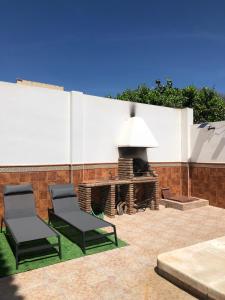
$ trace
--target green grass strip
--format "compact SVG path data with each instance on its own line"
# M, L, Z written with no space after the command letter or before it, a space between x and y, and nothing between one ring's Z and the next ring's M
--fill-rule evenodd
M13 251L13 243L11 247L4 233L0 233L0 277L10 275L40 268L65 261L78 258L84 256L84 255L81 249L81 234L76 230L74 228L67 225L62 225L62 224L56 228L61 236L62 256L62 260L60 260L55 249L51 249L44 252L34 252L25 256L21 258L18 270L16 270L15 261L15 257ZM117 248L114 242L114 235L99 240L93 241L87 243L86 255L91 255L97 253L110 250ZM53 237L48 239L25 243L24 246L25 247L49 243L57 242L57 239ZM104 233L101 229L96 231L87 233L87 237L90 237L94 235ZM122 247L127 245L127 243L119 239L118 240L118 247Z

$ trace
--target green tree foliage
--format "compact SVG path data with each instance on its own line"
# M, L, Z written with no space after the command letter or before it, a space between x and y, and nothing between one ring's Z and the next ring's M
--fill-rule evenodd
M144 103L148 104L164 106L176 108L181 108L188 107L193 108L194 112L194 122L197 123L219 121L225 120L225 102L222 96L217 93L214 89L205 87L198 90L195 86L189 86L182 89L174 88L171 80L167 80L166 85L161 85L161 82L157 79L155 88L150 88L145 85L141 85L137 87L139 88L133 90L129 89L124 91L116 96L117 99L134 102Z

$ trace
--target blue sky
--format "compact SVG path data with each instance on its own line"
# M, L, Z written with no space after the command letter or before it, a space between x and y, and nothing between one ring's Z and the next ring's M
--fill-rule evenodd
M127 88L134 88L139 84L144 83L153 87L155 79L162 79L171 78L177 87L193 84L199 87L204 86L214 87L220 92L225 93L225 0L191 0L187 1L177 0L163 1L159 0L155 1L99 0L86 1L52 0L26 1L0 0L0 80L14 82L18 78L63 85L66 90L76 90L95 95L114 95Z

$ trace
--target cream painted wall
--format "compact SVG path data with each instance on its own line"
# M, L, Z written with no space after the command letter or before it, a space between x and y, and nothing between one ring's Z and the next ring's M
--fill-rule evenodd
M0 165L29 165L52 164L62 164L69 163L70 159L69 115L69 93L61 91L37 87L22 86L22 85L0 82Z
M208 126L202 128L198 127L201 125L193 125L191 128L191 162L208 163L225 163L225 121L220 122L214 122L209 124L215 128L215 130L208 130Z

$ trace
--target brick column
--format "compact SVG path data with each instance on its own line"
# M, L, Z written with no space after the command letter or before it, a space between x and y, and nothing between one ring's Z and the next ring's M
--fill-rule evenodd
M151 197L150 208L151 210L155 210L156 196L156 184L157 183L154 182L150 183L151 187Z
M159 186L158 177L157 175L157 179L155 183L155 210L159 210Z
M155 210L156 198L157 197L156 190L156 182L152 182L151 185L152 192L151 195L151 199L150 208L151 210Z
M129 184L127 187L127 192L125 196L125 199L127 207L127 214L133 214L135 213L134 206L134 186L133 184Z
M85 211L89 213L92 211L91 204L91 188L89 187L81 186L80 185L78 189L79 191L79 200L80 208Z
M145 185L147 192L147 199L151 200L149 201L149 205L148 207L152 210L156 209L155 208L155 182L147 182L149 183L145 183Z
M134 174L133 173L133 159L131 158L119 158L118 163L118 175L119 179L129 179L133 178Z
M107 186L106 200L105 204L105 208L104 213L110 217L114 217L115 215L115 185L109 185L111 186Z

